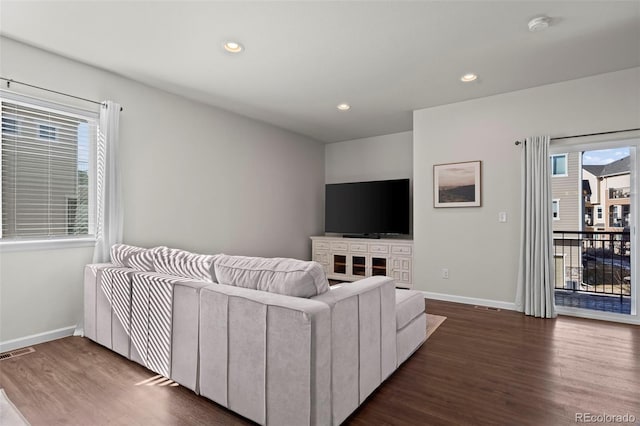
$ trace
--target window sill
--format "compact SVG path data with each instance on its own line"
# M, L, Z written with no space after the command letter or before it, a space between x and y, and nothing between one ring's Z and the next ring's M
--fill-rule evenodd
M64 249L84 247L92 247L96 245L96 238L69 238L67 239L33 240L26 240L18 241L14 240L10 241L4 241L0 240L0 253L8 252L27 251L45 250Z

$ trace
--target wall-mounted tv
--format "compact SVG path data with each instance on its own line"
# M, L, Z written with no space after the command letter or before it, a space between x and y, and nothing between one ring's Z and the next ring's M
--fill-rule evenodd
M351 236L378 236L382 234L409 234L410 200L410 188L409 179L392 180L331 184L326 184L325 205L325 232L347 234Z

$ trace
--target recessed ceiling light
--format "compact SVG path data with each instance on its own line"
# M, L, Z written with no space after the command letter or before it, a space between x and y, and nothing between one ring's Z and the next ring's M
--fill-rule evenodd
M478 77L476 74L472 73L468 73L464 75L459 79L463 82L470 82L475 81Z
M539 16L529 21L528 26L530 32L535 32L542 31L546 29L550 26L551 20L551 19L545 16Z
M352 107L348 104L346 103L342 103L337 105L337 109L341 111L346 111L350 109Z
M223 44L224 49L228 52L233 53L239 53L243 50L243 46L237 42L229 41Z

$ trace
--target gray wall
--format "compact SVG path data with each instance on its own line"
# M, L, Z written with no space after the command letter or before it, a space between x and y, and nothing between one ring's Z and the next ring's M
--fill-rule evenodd
M161 244L201 252L294 257L307 259L311 256L309 236L320 233L323 223L324 146L312 140L275 127L182 98L86 65L0 37L0 71L3 76L96 100L111 99L122 104L120 136L121 154L119 159L124 182L125 242L147 246ZM92 256L92 247L21 252L0 252L0 342L19 338L75 325L82 314L82 269ZM43 96L77 106L87 107L92 105L25 89L15 85L16 91Z
M413 163L412 159L413 141L413 135L412 131L398 133L352 140L329 144L325 145L325 183L335 183L407 178L413 178Z
M413 170L413 131L403 132L339 142L325 145L325 183L357 182L364 181L410 178L410 211L413 210L412 188ZM413 230L413 218L411 215L409 225Z
M513 142L534 135L562 136L640 127L640 68L628 70L565 82L463 102L414 111L414 238L415 244L414 285L416 289L447 295L504 302L510 304L514 302L518 263L520 223L520 149ZM433 164L483 160L482 208L437 209L433 207ZM498 223L498 214L501 210L508 213L508 223ZM449 279L441 278L441 268L449 268Z

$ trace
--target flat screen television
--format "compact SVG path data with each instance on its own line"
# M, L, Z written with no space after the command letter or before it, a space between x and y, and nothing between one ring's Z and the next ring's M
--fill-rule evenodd
M325 232L346 234L350 236L368 236L375 237L381 234L409 234L409 221L410 211L409 200L410 190L409 179L390 180L331 184L326 184L325 205Z

